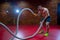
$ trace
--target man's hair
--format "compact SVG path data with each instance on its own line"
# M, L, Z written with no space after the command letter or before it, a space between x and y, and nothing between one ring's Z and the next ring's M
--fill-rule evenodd
M41 5L38 5L38 7L40 6L43 7Z
M39 5L37 6L41 6L43 5Z
M37 6L46 7L43 5L39 5Z

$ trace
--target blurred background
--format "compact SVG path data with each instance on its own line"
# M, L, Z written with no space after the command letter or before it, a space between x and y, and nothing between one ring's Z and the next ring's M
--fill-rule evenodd
M15 25L16 23L17 17L19 13L22 9L23 8L29 8L32 9L37 15L38 10L37 12L37 7L38 5L42 5L44 7L48 8L51 16L51 23L49 24L54 25L60 25L60 0L0 0L0 22L3 22L4 24ZM38 25L40 21L41 16L38 16L36 17L33 15L28 11L25 11L21 14L20 19L20 24L25 25L25 24L30 25L34 25L32 24L37 25Z

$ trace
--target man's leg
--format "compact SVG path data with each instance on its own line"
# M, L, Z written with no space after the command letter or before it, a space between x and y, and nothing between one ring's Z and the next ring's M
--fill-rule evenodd
M39 33L41 34L44 33L43 27L43 23L41 21L40 24L41 28ZM42 25L42 26L41 27L41 25Z
M49 26L50 22L46 22L46 32L49 33Z
M51 22L46 22L46 34L45 32L44 36L48 36L49 30L49 23Z

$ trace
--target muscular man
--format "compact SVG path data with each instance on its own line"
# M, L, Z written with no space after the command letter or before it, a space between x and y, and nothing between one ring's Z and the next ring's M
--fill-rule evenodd
M42 17L40 23L41 24L43 24L45 21L46 25L46 33L43 35L48 36L49 30L49 29L50 17L49 10L47 8L43 7L40 5L38 7L38 14L33 14L36 16L41 15ZM43 31L39 32L40 33Z

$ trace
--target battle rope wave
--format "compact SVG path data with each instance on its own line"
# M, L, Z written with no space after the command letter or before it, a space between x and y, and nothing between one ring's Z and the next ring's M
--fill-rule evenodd
M27 10L31 12L33 15L34 13L31 9L27 8L23 8L25 9L22 9L17 18L17 25L16 34L13 33L6 25L1 22L0 21L0 25L2 25L13 37L19 39L26 39L34 37L39 31L41 29L42 25L41 23L40 25L36 32L30 36L23 38L19 38L21 37L16 36L18 32L19 26L19 21L20 15L21 15L23 11Z

